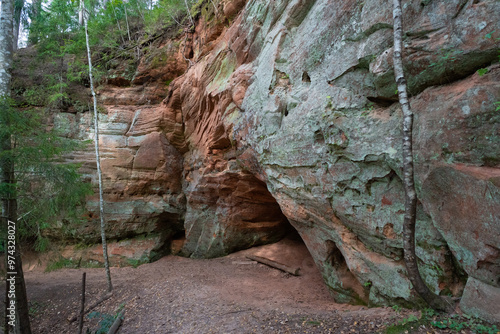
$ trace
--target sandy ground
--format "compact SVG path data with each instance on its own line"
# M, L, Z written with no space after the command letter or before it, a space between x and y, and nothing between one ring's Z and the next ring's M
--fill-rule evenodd
M295 238L287 238L276 244L258 247L232 254L222 258L206 260L197 260L168 255L156 262L136 267L115 268L111 270L114 288L113 296L94 310L103 314L116 314L120 307L124 312L124 320L119 332L124 334L141 333L309 333L382 333L388 323L407 317L410 311L396 312L391 308L370 308L335 303L304 244ZM70 323L66 320L79 311L82 272L87 272L87 306L104 294L106 283L104 269L64 269L47 273L36 266L25 273L27 287L31 308L33 333L77 333L77 322ZM250 254L269 258L288 265L301 268L301 276L293 276L247 259ZM97 319L86 319L85 326L94 331L98 328ZM433 329L419 328L418 333L446 333Z

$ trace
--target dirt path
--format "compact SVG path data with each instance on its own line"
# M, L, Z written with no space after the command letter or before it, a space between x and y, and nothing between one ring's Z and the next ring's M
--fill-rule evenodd
M226 257L208 260L196 260L173 256L167 256L154 263L142 265L136 268L111 268L114 285L114 296L99 306L96 311L106 314L115 314L121 305L125 312L125 319L119 333L187 333L377 333L382 331L387 323L408 316L407 312L397 314L390 308L373 308L336 304L330 295L310 255L302 242L292 239L286 239L277 244L259 247L236 253ZM66 319L73 315L79 308L82 271L87 272L87 306L104 292L105 284L104 269L64 269L48 273L35 269L25 273L33 318L32 323L34 333L77 333L77 322L69 324ZM249 254L267 257L288 265L301 267L302 276L295 277L246 259ZM85 322L95 331L98 326L96 319ZM433 333L438 332L431 329L418 332Z

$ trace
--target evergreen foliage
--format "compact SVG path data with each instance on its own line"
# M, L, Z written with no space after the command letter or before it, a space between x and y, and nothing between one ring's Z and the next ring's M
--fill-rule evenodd
M9 133L13 139L14 147L12 152L7 152L15 165L20 219L22 223L19 230L21 239L35 241L37 250L46 249L47 240L42 237L43 229L53 226L57 222L74 222L80 219L78 215L85 196L91 192L90 184L84 184L77 171L79 166L65 163L60 157L76 149L78 144L57 134L55 130L48 131L46 121L49 110L62 110L73 104L78 111L88 110L85 101L71 101L68 90L72 82L89 85L85 33L78 16L80 5L79 0L35 0L30 3L24 3L22 21L28 32L28 44L35 47L37 56L36 63L52 63L51 71L36 84L22 91L17 98L17 110L12 108L2 115L4 119L0 132ZM165 30L177 26L187 26L189 22L188 11L185 0L160 0L156 2L148 0L111 0L107 1L85 0L88 20L89 43L92 50L93 74L96 84L102 82L108 70L112 69L118 59L133 59L138 62L138 52L144 44ZM20 110L27 107L44 107L46 111L38 111ZM14 190L0 189L1 194ZM187 6L192 6L196 1L190 0Z
M102 3L95 0L87 0L84 5L88 12L88 19L89 41L90 47L98 53L109 53L109 48L117 52L140 44L156 33L169 27L187 22L188 12L184 0L160 0L154 4L148 1L140 0L130 0L125 2L121 0L112 0ZM32 6L28 11L30 17L24 24L28 24L29 38L29 44L36 44L40 55L44 57L60 57L69 54L84 56L85 51L85 39L83 27L79 25L78 18L79 3L75 0L43 0L37 11ZM189 6L193 5L193 1L188 1ZM106 60L104 56L99 59ZM128 35L132 36L130 41Z
M165 29L169 26L174 25L178 23L182 23L185 18L186 20L188 12L183 0L160 0L147 14L145 17L145 31L149 34L153 34L161 29Z
M80 220L85 196L92 193L90 184L84 182L77 170L79 165L66 163L63 158L65 154L73 151L83 144L62 137L53 129L48 129L43 120L47 118L44 113L27 110L19 110L11 107L12 102L4 100L0 117L0 135L7 135L11 137L12 145L12 150L0 152L0 158L6 158L13 163L16 180L14 187L4 183L0 187L0 196L4 198L17 195L18 203L18 233L21 241L34 241L37 250L44 250L47 245L47 240L41 236L43 229L54 225L57 221L74 222Z

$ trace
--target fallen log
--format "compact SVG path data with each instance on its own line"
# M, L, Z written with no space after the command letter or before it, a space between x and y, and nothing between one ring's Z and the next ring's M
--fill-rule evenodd
M122 322L124 313L123 314L123 310L117 317L109 330L107 334L115 334L118 330Z
M295 276L300 276L299 272L300 268L292 268L288 266L269 259L257 256L248 255L250 256L245 256L249 259L266 265L271 267L285 272Z
M98 300L87 308L83 313L84 315L88 313L104 301L108 299L113 295L112 292L111 292L104 295ZM72 317L67 319L67 321L71 323L77 320L80 313L76 315L75 315Z

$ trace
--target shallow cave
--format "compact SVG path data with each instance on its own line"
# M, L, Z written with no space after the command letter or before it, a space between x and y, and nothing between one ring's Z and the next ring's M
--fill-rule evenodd
M200 182L203 186L193 191L188 198L188 203L191 213L187 215L183 227L172 234L166 244L171 254L201 258L217 257L233 253L242 250L265 245L276 244L275 249L281 246L285 249L276 250L276 254L280 253L279 257L285 260L288 253L300 258L310 258L310 265L315 266L308 250L297 231L289 222L276 200L269 191L265 183L248 172L239 173L224 173L219 177ZM213 251L218 246L219 250L215 256L205 250ZM191 235L186 237L184 229L187 225Z

